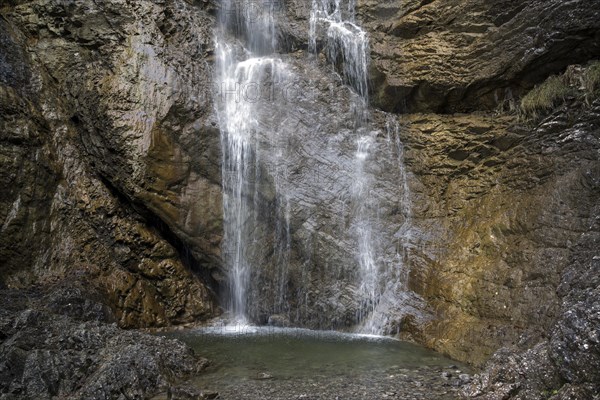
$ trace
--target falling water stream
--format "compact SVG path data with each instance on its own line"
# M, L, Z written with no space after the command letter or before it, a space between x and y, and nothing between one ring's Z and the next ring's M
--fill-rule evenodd
M325 30L327 59L341 72L344 80L356 93L352 106L354 110L354 125L356 140L354 183L351 190L354 207L352 228L357 244L357 259L360 269L359 295L363 301L356 318L361 325L360 331L371 333L380 333L379 327L371 320L382 294L380 278L379 246L381 241L377 231L378 208L377 199L372 193L374 186L373 177L366 170L369 160L376 152L377 142L369 124L369 93L368 80L369 46L368 35L355 22L355 1L349 0L345 6L341 0L313 0L310 23L310 35L309 51L317 52L317 43L318 31L320 27Z
M247 322L253 305L252 277L257 273L256 256L253 252L263 244L256 243L261 217L261 171L259 142L257 132L265 128L260 118L265 108L265 84L288 82L293 79L291 68L278 54L276 9L279 5L277 1L258 3L253 0L227 0L222 2L219 14L219 25L215 37L217 57L217 83L219 87L217 109L221 133L224 236L222 248L225 265L228 269L228 288L225 305L237 322ZM379 133L370 124L368 75L369 55L369 36L355 22L355 2L351 0L313 0L310 14L309 37L309 52L313 55L323 49L328 61L354 93L351 97L352 122L355 146L351 184L347 189L350 201L350 222L347 234L354 239L355 257L358 268L356 287L357 309L356 320L359 324L359 331L366 333L382 333L383 317L379 316L378 307L384 293L388 298L398 287L398 270L388 274L385 269L402 268L401 256L393 266L382 261L384 241L378 229L379 210L378 197L374 195L376 180L369 168L386 143L376 139ZM275 313L284 313L287 309L286 274L291 252L290 212L292 199L282 188L287 172L276 169L268 172L273 176L276 201L269 212L277 216L271 224L277 238L272 245L278 265L274 274L276 295L271 310ZM399 155L401 148L396 131L391 135L389 126L387 147L397 146ZM409 205L407 196L403 201L404 206ZM404 185L407 178L403 172ZM389 142L392 135L394 143Z
M238 321L245 321L247 316L248 291L251 274L251 256L254 224L250 221L257 218L250 203L259 199L257 182L259 178L256 142L253 137L259 127L258 107L265 93L264 82L286 81L287 65L274 55L277 46L273 8L276 4L272 2L263 4L250 0L227 0L222 2L219 20L220 24L216 37L218 91L219 95L218 113L221 132L222 160L222 180L224 196L224 228L223 255L225 264L229 269L229 292L226 301L229 309Z

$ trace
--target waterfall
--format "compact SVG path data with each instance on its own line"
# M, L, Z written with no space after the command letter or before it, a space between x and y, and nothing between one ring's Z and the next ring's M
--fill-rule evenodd
M319 29L324 30L326 55L328 60L340 73L344 81L353 89L357 96L352 105L355 117L354 125L356 134L355 169L353 186L351 190L353 206L352 228L357 244L356 255L360 270L357 295L361 298L357 317L358 321L363 323L373 314L381 295L379 250L380 238L375 228L377 223L377 199L372 193L374 184L372 176L366 171L371 157L376 153L377 144L368 122L369 116L369 99L368 76L369 46L368 35L355 22L355 0L348 0L345 10L341 0L313 0L311 14L309 32L309 50L315 54L318 50Z
M274 12L275 2L261 3L251 0L226 0L221 3L219 25L215 36L217 59L217 77L218 91L217 112L221 134L224 235L222 247L224 263L228 270L228 292L225 301L228 309L238 321L246 321L249 311L248 300L253 268L251 260L256 245L254 236L258 223L257 211L259 207L260 195L257 183L260 177L258 142L255 137L259 124L260 108L263 103L275 101L273 97L274 83L289 80L287 64L273 56L277 45ZM280 228L289 234L289 227Z
M355 12L356 0L347 0L346 7L341 0L313 0L309 28L309 51L315 55L322 46L328 60L357 95L352 105L355 117L354 125L356 136L355 166L354 181L351 191L353 208L351 228L356 240L356 256L360 269L357 295L361 301L357 317L361 332L378 334L387 333L395 314L399 315L407 292L408 270L405 265L404 246L410 235L410 204L408 182L403 162L404 150L399 134L399 125L394 117L389 116L386 125L386 143L380 143L376 140L377 132L372 132L370 125L368 74L369 58L369 37L356 23ZM402 186L401 213L404 217L403 227L394 235L399 250L392 259L386 253L387 244L379 230L379 206L374 179L369 167L382 161L374 159L377 155L396 160ZM319 43L319 37L325 38Z
M360 275L359 292L363 305L358 311L357 319L360 323L370 316L379 300L379 275L377 259L378 250L376 246L379 239L375 231L377 202L371 193L373 186L373 177L365 171L368 158L372 155L375 139L369 136L360 136L357 140L357 147L355 155L355 170L354 183L352 189L352 198L354 205L354 218L352 227L357 240L357 254L360 267Z
M415 303L415 299L407 286L409 270L405 262L407 247L411 241L412 229L412 210L407 172L404 163L404 146L400 138L400 126L395 116L388 115L385 128L385 138L386 148L383 153L387 159L396 164L399 175L399 182L401 187L400 212L404 219L403 224L394 235L396 252L393 258L388 261L388 265L379 273L376 295L377 302L373 304L369 315L362 321L361 331L365 333L380 334L394 334L398 328L394 326L399 317L406 314L410 309L409 303Z
M342 12L343 7L339 0L313 0L310 18L309 39L309 50L312 54L317 52L317 42L319 26L324 24L326 28L326 52L328 60L335 66L340 68L344 79L365 102L364 107L368 107L368 75L369 43L367 33L354 23L354 2L349 0L346 14Z
M393 299L405 280L401 250L392 261L390 255L393 232L382 232L379 213L381 193L376 173L391 157L390 148L401 159L402 148L395 120L388 123L388 142L381 141L381 132L373 128L369 108L368 68L369 64L369 37L355 22L353 0L313 0L310 21L310 49L313 54L322 51L330 64L350 90L351 127L354 137L347 136L347 128L335 133L342 140L332 139L332 146L342 145L344 153L344 164L340 171L344 189L342 194L333 200L337 207L330 210L340 214L339 237L328 233L330 242L350 251L339 258L337 265L329 266L312 246L311 232L319 234L321 215L299 217L298 210L303 210L303 190L297 190L294 179L306 179L290 161L304 156L295 152L303 147L295 142L300 138L286 121L301 123L307 102L280 102L275 89L284 89L296 79L297 64L291 56L278 56L277 3L248 0L222 1L215 38L217 62L215 76L219 95L215 102L221 136L223 204L223 227L222 256L228 276L224 304L236 322L260 321L290 318L295 307L296 320L302 321L301 307L315 307L327 308L330 294L312 288L318 277L310 274L327 272L338 279L345 298L352 298L344 307L344 323L358 321L362 332L382 334L388 321L388 310L396 307ZM303 218L305 227L292 232L290 220ZM292 233L298 250L304 259L292 257ZM354 143L352 158L348 159L345 150L349 139ZM314 147L320 140L305 147L314 149L316 158L321 150ZM312 165L313 171L322 162L316 159ZM403 166L393 165L405 177ZM315 256L322 259L312 264L309 258ZM325 190L322 200L332 202ZM338 316L322 316L324 322ZM352 255L357 263L347 263ZM318 266L321 271L311 271L312 266Z

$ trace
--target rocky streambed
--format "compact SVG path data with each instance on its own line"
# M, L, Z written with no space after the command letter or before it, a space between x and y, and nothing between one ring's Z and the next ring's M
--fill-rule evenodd
M374 374L357 376L315 376L308 379L297 379L283 380L265 379L249 380L234 387L228 386L221 388L218 393L219 399L232 400L253 400L257 399L274 400L324 400L345 399L378 400L387 399L410 400L444 400L457 399L460 386L459 381L443 377L452 372L445 371L440 368L423 367L416 370L405 370L401 369L387 375ZM152 400L167 400L167 396L163 394ZM216 394L212 391L204 392L207 398ZM189 394L199 391L192 386L193 389L188 389Z

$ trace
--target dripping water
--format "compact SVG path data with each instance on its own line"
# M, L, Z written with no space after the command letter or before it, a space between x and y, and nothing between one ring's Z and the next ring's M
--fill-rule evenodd
M357 316L360 331L364 333L382 334L390 322L390 310L398 308L398 293L406 292L407 272L404 261L405 257L401 249L391 261L385 259L382 235L378 230L378 202L374 180L369 168L370 164L379 161L374 159L376 155L392 157L397 160L402 184L402 197L400 201L405 221L397 238L400 243L397 248L402 249L406 236L410 234L410 206L408 185L403 160L403 147L399 135L399 126L395 118L389 117L387 123L387 149L380 149L376 140L377 132L371 132L369 124L369 89L368 85L369 45L368 34L357 25L355 14L356 0L347 0L346 6L342 0L313 0L310 18L309 37L309 51L315 55L322 45L328 60L357 95L351 105L355 114L354 128L356 136L355 167L354 182L351 190L353 206L352 227L357 243L357 259L360 269L357 294L360 300ZM321 35L323 40L319 43Z
M356 257L360 268L358 287L359 306L357 312L357 320L362 323L372 314L379 300L380 293L378 252L379 236L374 228L377 224L377 200L373 193L374 185L372 176L367 170L369 163L376 152L377 144L368 122L369 114L368 62L369 58L369 46L368 35L355 22L355 1L349 0L345 7L341 0L313 0L310 20L309 51L317 53L319 31L323 31L325 36L325 51L328 60L341 75L343 79L354 91L356 95L351 106L355 117L354 126L356 141L354 182L351 190L353 209L351 225L357 246Z

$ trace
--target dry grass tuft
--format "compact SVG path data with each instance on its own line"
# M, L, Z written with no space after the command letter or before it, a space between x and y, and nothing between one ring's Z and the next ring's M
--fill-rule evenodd
M565 81L564 77L555 76L551 76L544 82L533 89L526 95L522 98L520 108L523 115L526 119L535 118L539 115L551 110L559 104L564 101L566 97L572 93L572 89Z
M590 105L600 97L600 61L594 61L584 66L580 65L570 65L563 74L559 76L551 76L544 82L538 85L523 97L520 102L517 112L520 118L525 121L533 121L553 110L556 107L562 104L570 97L576 101L585 104Z
M600 61L595 61L588 66L582 76L582 85L585 92L585 99L588 104L600 95L600 78Z

